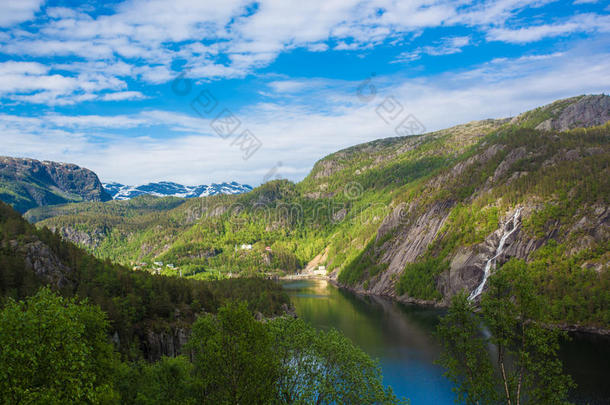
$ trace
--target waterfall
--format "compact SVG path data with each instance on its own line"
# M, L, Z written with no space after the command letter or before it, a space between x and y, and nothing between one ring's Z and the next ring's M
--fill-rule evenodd
M504 231L494 255L486 262L484 270L484 275L482 280L478 287L471 293L468 299L472 301L478 297L482 292L488 278L491 273L493 267L495 267L496 259L503 253L503 249L506 242L508 238L513 233L514 233L518 226L518 221L520 218L521 208L517 208L515 212L511 218L504 227ZM508 224L512 224L512 228L508 231L506 229Z

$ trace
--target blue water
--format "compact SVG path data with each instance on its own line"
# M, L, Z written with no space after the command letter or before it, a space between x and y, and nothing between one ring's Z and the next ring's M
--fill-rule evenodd
M319 328L327 329L333 327L341 331L370 355L379 360L384 376L384 383L392 387L398 397L408 397L413 405L433 404L444 405L454 404L454 397L451 383L443 377L443 369L433 363L439 353L440 348L437 341L430 336L436 325L439 314L439 310L404 306L387 300L364 297L360 297L338 289L324 281L309 280L284 283L299 316Z
M443 375L443 369L433 363L440 353L440 346L433 333L443 311L414 305L405 305L381 298L359 296L337 288L321 280L307 280L284 282L284 287L290 296L298 315L316 327L326 329L333 327L341 331L371 356L379 360L384 376L384 383L390 386L399 397L409 398L412 405L444 405L455 404L452 385ZM610 370L610 346L608 338L586 338L575 336L571 342L563 345L562 356L566 370L578 384L578 388L572 395L572 400L578 404L610 404L610 385L607 381Z

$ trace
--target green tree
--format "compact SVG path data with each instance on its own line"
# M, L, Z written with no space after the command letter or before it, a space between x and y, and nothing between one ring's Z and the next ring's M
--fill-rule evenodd
M0 382L1 402L7 404L29 403L36 404L94 403L111 402L115 396L112 386L115 359L112 345L108 341L107 332L108 324L104 313L96 306L78 303L72 299L65 299L55 294L48 288L42 288L36 295L20 303L10 299L0 313Z
M391 388L384 388L381 371L376 362L338 331L332 330L325 332L316 330L302 320L283 317L270 322L270 329L275 341L274 347L281 366L281 371L277 386L277 401L281 404L325 404L348 403L373 404L393 404L402 403L393 394Z
M453 389L457 395L456 402L470 404L484 404L497 402L497 395L494 377L494 370L487 351L487 341L481 333L481 321L475 313L473 304L468 300L467 295L462 293L453 297L451 306L446 316L442 318L437 328L438 335L441 339L444 349L438 362L447 369L445 376L457 384Z
M510 261L489 279L489 287L481 302L481 319L476 318L473 314L473 307L464 294L454 298L451 309L437 328L445 348L439 363L448 369L447 376L458 385L458 400L465 400L469 403L500 403L509 405L532 404L550 405L566 404L569 390L573 385L570 377L564 374L562 364L558 357L559 341L565 334L558 330L548 327L548 312L541 297L536 294L528 270L527 264L521 261ZM496 355L497 372L493 373L493 364L487 349L491 344ZM480 330L485 327L489 332L489 337L482 337Z
M558 404L567 403L568 392L573 384L570 377L563 374L562 364L557 355L560 339L566 335L559 330L548 326L548 310L544 300L537 294L529 273L527 264L522 261L509 261L491 280L488 291L481 303L483 316L491 333L491 343L497 346L499 366L502 378L503 392L506 403L518 405L525 402L536 404Z
M193 374L193 365L184 355L175 357L164 357L159 361L152 363L143 361L121 364L120 370L117 374L116 386L120 394L121 404L132 405L159 405L163 404L176 405L181 404L188 405L197 403L197 394L195 390Z
M192 334L186 349L192 354L197 387L203 403L218 404L266 404L272 401L275 395L275 387L279 374L279 366L266 325L255 320L245 303L235 303L231 302L220 309L217 316L207 315L200 318L193 325Z

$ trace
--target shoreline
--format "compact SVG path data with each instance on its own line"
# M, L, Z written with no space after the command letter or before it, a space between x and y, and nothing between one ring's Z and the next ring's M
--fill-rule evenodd
M442 302L422 300L408 297L402 298L387 294L381 294L369 293L347 286L341 284L334 278L328 276L305 274L289 275L280 277L279 280L287 281L304 280L323 280L328 282L337 288L349 291L354 294L361 296L368 296L379 297L403 304L416 305L424 307L432 307L441 309L445 309L450 306ZM610 339L610 329L588 326L561 324L548 325L552 328L558 328L570 334L582 334L594 337L598 337Z

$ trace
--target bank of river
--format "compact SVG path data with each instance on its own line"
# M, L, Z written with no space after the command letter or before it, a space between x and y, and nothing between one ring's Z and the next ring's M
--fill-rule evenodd
M412 405L436 404L442 405L455 403L451 383L442 376L444 370L433 363L440 353L440 347L433 334L439 318L444 312L440 309L402 304L383 298L357 295L334 286L323 280L294 280L282 282L294 305L298 316L319 328L327 329L333 327L341 331L373 357L379 359L384 376L384 382L392 387L397 395L410 398ZM605 337L577 336L569 343L564 345L561 353L567 369L579 385L574 400L583 404L589 403L593 405L610 403L610 386L607 382L610 360L610 341Z

